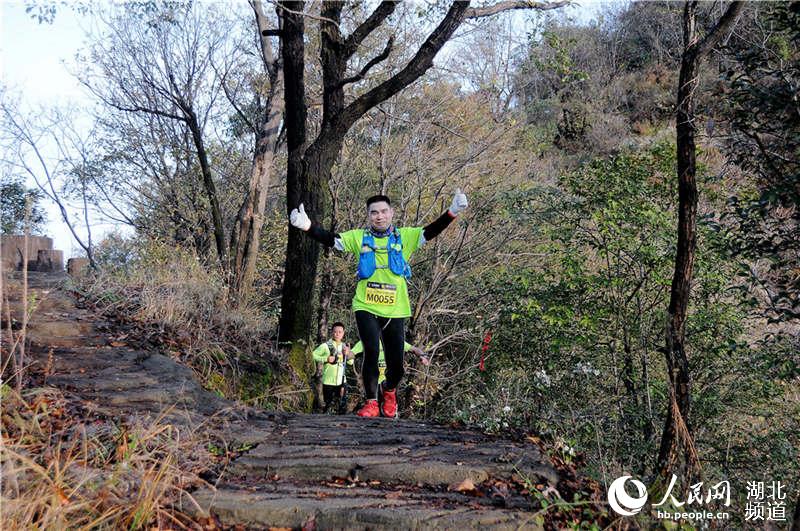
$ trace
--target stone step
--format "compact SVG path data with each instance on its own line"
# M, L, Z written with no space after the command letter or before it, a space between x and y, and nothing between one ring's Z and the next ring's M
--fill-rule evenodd
M497 530L542 529L535 512L493 507L501 500L466 496L456 492L411 491L400 488L377 489L359 486L293 485L278 481L255 490L233 489L203 489L192 495L199 508L187 502L183 509L196 516L205 516L212 512L224 523L239 523L258 529L276 528L347 529L393 530L401 529L490 529Z
M467 430L454 430L413 421L381 419L363 419L353 416L341 418L324 415L296 415L285 419L285 423L278 429L277 440L271 445L260 445L231 464L229 474L244 478L260 478L270 473L302 480L329 480L333 477L345 477L354 466L361 466L363 478L401 482L449 484L469 479L477 484L491 477L509 477L513 474L520 474L554 485L558 482L558 474L542 457L537 446L502 441L480 433Z
M31 320L28 326L28 334L43 337L51 336L57 338L64 337L89 336L94 334L94 327L92 323L73 320L61 319L48 320L47 316L43 315Z

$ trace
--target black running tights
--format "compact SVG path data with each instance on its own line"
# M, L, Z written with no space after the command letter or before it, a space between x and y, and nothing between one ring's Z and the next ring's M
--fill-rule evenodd
M395 389L404 375L404 332L405 318L387 318L377 316L367 311L360 310L355 312L357 328L364 348L364 358L362 368L362 376L367 400L377 398L378 372L379 340L383 342L386 365L385 380L385 389Z

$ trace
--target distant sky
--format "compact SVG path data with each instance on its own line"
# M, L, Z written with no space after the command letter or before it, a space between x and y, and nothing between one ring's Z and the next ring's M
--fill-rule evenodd
M58 11L53 24L40 23L25 12L26 4L21 1L0 0L0 78L3 84L20 93L29 106L60 104L86 106L89 102L82 89L68 70L74 63L74 57L83 45L84 34L81 17L68 7L58 4ZM73 240L54 205L47 205L48 216L47 235L53 238L55 247L64 251L66 257L78 255L80 250ZM585 22L592 19L603 4L585 1L580 3L581 7L572 8L570 14ZM93 228L93 237L95 241L114 227L97 223Z
M71 61L74 55L82 45L83 33L80 27L78 16L68 7L60 6L54 24L38 23L25 12L26 3L2 1L0 5L0 45L2 56L2 77L5 83L24 89L25 95L33 100L50 101L81 97L80 87L64 67L63 61Z
M21 95L27 105L71 104L82 105L87 101L80 86L64 65L70 64L83 42L83 34L78 16L68 7L60 6L53 24L40 23L25 12L26 3L0 0L0 76L2 83ZM79 248L62 221L58 209L47 200L46 207L48 222L45 233L54 239L55 248L64 250L65 258L79 254ZM97 226L92 229L101 234L110 229L106 226ZM28 182L29 187L35 187L34 182Z

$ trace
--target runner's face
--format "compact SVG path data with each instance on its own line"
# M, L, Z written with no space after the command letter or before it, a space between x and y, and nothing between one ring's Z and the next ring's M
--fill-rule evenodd
M379 201L369 205L368 210L369 221L372 228L378 231L384 231L391 226L393 215L393 210L389 204L384 201Z
M345 332L343 328L338 326L337 326L333 328L332 333L333 339L338 342L341 342L344 336Z

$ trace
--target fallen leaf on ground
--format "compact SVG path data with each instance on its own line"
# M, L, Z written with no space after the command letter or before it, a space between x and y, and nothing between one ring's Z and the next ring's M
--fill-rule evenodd
M460 483L451 485L449 490L461 492L475 491L477 489L471 479L467 478Z

